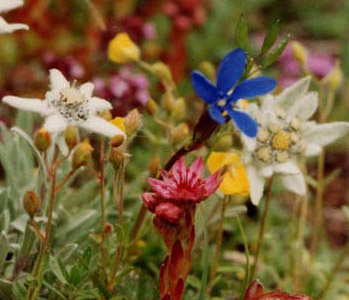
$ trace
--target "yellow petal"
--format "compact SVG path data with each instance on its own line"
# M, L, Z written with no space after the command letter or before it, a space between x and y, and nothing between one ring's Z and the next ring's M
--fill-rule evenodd
M120 117L116 117L109 122L111 123L117 127L124 132L125 132L124 119L125 118Z
M211 173L216 171L225 167L226 169L225 173L223 176L223 180L220 186L221 192L226 195L248 195L249 191L249 186L246 169L242 162L240 157L238 154L230 152L212 152L209 157L207 161L208 168Z
M127 33L120 33L115 36L113 40L111 40L108 46L108 56L110 60L116 63L125 63L133 61L136 61L140 59L140 50L138 46L131 40Z

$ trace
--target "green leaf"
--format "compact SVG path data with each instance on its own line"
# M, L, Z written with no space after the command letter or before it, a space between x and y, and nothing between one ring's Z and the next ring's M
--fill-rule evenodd
M12 282L5 279L0 279L0 299L11 299L12 292L12 288L13 284Z
M62 284L66 284L68 283L60 264L58 260L55 256L50 256L49 261L49 265L50 269L52 272Z
M27 143L30 146L34 153L37 158L40 168L40 173L42 173L37 177L41 179L43 184L47 187L47 172L44 161L39 151L35 146L32 140L26 132L17 127L14 127L10 130L21 136Z
M14 299L19 300L27 299L26 298L27 291L25 287L24 282L18 281L14 283L12 287L12 291L14 298Z
M20 254L19 252L20 257L23 257L30 254L32 248L35 242L36 238L36 237L32 229L31 229L29 224L30 222L28 221L25 229L21 245Z
M6 260L7 255L10 249L10 246L7 238L4 232L2 232L0 238L0 271L2 271L2 268Z
M338 168L334 170L324 179L324 186L328 185L329 184L333 181L341 174L342 170L339 168Z
M274 44L277 38L280 31L280 22L278 19L277 21L272 24L272 25L268 30L264 39L264 40L261 51L260 56L262 56L267 53Z
M247 22L244 16L242 15L240 15L237 25L235 34L236 44L244 50L247 51L248 49L249 42L248 33L248 27Z
M53 286L48 283L49 282L43 281L43 285L45 286L60 298L60 299L67 300L67 298L59 291Z
M289 36L285 38L278 44L278 45L275 50L270 53L269 55L262 59L261 64L260 64L262 69L266 68L273 64L279 57L282 54L286 47L289 41Z
M85 269L82 265L76 265L74 266L73 266L69 274L69 283L75 286L79 285L82 281L87 275L87 273Z

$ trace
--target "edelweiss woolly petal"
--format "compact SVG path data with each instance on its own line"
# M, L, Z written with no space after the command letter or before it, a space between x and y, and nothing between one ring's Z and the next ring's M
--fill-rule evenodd
M247 173L249 181L250 190L250 194L251 200L254 205L258 205L263 195L265 181L265 177L261 176L257 169L253 166L249 164L246 168Z
M316 144L320 146L325 146L335 141L349 133L349 122L331 122L333 123L322 124L318 124L314 126L305 132L304 137L308 143Z
M112 108L112 104L108 101L101 98L96 97L92 97L91 99L90 97L89 104L90 108L95 112L98 112L107 110L111 110Z
M28 26L24 24L16 23L9 24L4 18L0 17L0 33L11 33L18 30L29 30L29 28Z
M294 105L294 104L300 97L306 93L310 85L311 80L311 76L307 76L298 81L291 86L287 88L281 93L275 97L276 103L280 105L285 109L287 110Z
M5 0L1 1L0 2L0 13L4 13L17 8L23 5L24 4L23 1L19 0L3 1Z
M301 173L293 175L282 175L281 178L282 185L288 190L299 195L305 195L306 193L306 185L303 174Z
M13 96L6 96L1 100L5 103L13 107L26 111L38 113L43 115L47 115L49 110L45 101L38 99L29 98L25 98Z
M59 91L64 89L65 88L69 87L69 83L64 76L59 70L55 69L52 69L51 68L49 78L50 76L50 82L52 90L56 90Z
M94 117L91 117L87 120L78 125L80 126L80 127L90 132L98 133L107 137L112 138L118 135L121 135L125 137L125 133L116 126L112 124L104 119L100 117L92 116Z
M45 122L43 126L49 133L54 134L58 134L62 132L67 128L68 124L64 118L59 114L55 114L48 116L45 120Z

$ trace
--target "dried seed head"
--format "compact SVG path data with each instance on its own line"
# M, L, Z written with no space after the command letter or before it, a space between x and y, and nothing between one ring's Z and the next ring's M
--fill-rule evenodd
M119 170L120 167L122 162L124 161L125 157L124 153L118 149L114 148L112 148L109 155L109 160L111 163L115 171Z
M182 123L180 124L174 128L173 128L171 132L172 140L175 143L182 142L189 134L189 128L187 124L186 123Z
M186 109L186 104L184 98L179 98L174 102L174 106L173 109L172 114L175 120L181 120L183 117L185 113Z

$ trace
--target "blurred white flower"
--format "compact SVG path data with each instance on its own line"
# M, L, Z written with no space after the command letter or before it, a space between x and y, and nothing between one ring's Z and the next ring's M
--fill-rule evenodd
M112 108L111 104L106 100L92 96L94 85L88 82L78 87L75 82L69 83L59 70L55 69L51 69L50 74L51 90L47 92L44 100L23 98L14 96L5 96L2 101L9 105L24 110L39 113L45 117L45 121L43 126L50 134L58 134L64 131L68 125L76 125L88 131L94 132L111 138L117 135L121 135L125 136L124 132L104 119L95 115L101 111L108 110Z
M243 157L249 179L251 200L256 205L258 205L263 195L265 181L275 173L279 174L283 186L287 189L297 194L302 195L306 194L306 186L303 174L297 165L297 159L301 156L311 156L320 154L323 147L335 141L349 132L349 122L336 122L324 124L318 124L313 121L309 121L318 108L318 96L316 92L308 92L311 78L306 76L276 96L270 95L265 96L262 101L261 108L254 104L249 105L248 110L251 115L254 115L258 124L258 134L256 138L242 137L244 146Z
M27 25L18 23L9 24L3 17L0 17L0 33L11 33L17 30L28 30L29 28ZM23 5L23 1L21 0L0 0L0 14L5 13L9 11L17 8Z

